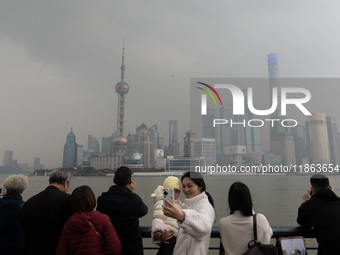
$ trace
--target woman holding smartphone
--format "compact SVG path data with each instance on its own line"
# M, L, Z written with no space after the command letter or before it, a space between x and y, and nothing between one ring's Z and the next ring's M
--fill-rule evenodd
M228 201L230 210L230 215L221 219L219 222L219 228L222 242L226 255L239 255L245 253L248 249L248 242L254 239L253 224L253 216L254 212L252 208L253 204L249 189L244 183L236 182L230 186L228 197ZM270 244L270 239L273 233L271 228L266 218L263 214L256 214L257 224L257 234L258 240L263 244Z
M173 205L170 201L166 201L170 206L163 206L164 215L176 219L180 228L173 254L202 255L208 254L211 231L215 218L214 203L212 197L206 190L206 186L203 177L197 172L187 172L181 177L182 185L182 190L185 195L184 204L184 209L179 209Z

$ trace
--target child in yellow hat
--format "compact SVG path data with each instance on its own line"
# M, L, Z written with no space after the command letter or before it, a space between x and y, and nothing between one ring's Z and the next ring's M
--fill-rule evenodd
M157 255L172 254L174 247L176 243L176 237L178 233L178 227L177 220L166 216L164 216L162 208L163 202L163 188L174 188L175 206L182 210L183 205L180 201L179 198L181 187L180 181L177 177L173 176L168 176L164 181L162 186L158 186L155 190L151 195L154 200L153 214L152 229L152 239L154 243L160 245L160 248Z

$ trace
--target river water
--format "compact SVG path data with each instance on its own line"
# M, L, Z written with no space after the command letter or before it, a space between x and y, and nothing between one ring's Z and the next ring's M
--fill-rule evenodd
M227 203L227 197L229 188L232 183L236 181L240 181L246 184L250 189L254 205L255 212L264 214L267 218L271 226L296 226L297 210L302 201L302 195L310 188L309 175L274 175L266 176L260 175L252 176L240 175L238 176L230 175L228 176L206 176L205 179L207 189L214 199L217 218L215 225L217 225L219 219L229 214ZM149 213L144 217L140 219L140 226L151 226L152 216L153 201L150 195L158 185L162 185L163 181L166 177L152 176L134 176L133 178L136 183L136 192L142 199L149 208ZM112 184L113 177L88 177L74 176L71 180L69 194L77 187L81 185L89 185L93 190L97 198L103 192L107 191ZM48 177L42 176L29 176L29 186L23 193L24 202L25 201L48 186ZM340 176L332 175L330 181L334 192L340 196ZM3 183L5 179L8 175L0 174L0 183ZM144 243L149 246L149 241L145 239ZM152 252L146 252L146 254L155 254ZM185 196L181 194L181 201ZM210 254L217 254L217 252L213 252Z

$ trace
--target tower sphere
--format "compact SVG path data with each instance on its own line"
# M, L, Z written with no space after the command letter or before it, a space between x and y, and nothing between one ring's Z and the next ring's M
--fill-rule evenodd
M121 94L127 94L129 90L129 87L127 83L123 81L121 81L117 83L115 87L116 93Z
M113 145L116 146L127 146L128 142L128 141L125 137L120 136L116 137L113 141Z

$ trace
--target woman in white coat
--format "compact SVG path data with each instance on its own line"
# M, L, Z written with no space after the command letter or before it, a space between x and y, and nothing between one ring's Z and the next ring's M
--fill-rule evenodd
M203 177L198 172L187 172L181 177L182 185L182 190L186 197L184 200L184 209L179 209L168 201L169 206L163 206L164 215L177 219L180 228L178 234L176 243L173 254L180 255L184 254L189 255L204 255L208 254L211 231L215 218L214 203L212 197L206 190L206 186Z
M245 253L248 249L248 242L254 239L253 226L253 217L254 211L252 210L253 204L249 189L245 184L238 182L234 182L229 189L228 200L230 211L230 215L221 219L219 222L219 228L221 239L226 255L239 255ZM257 224L257 236L259 241L263 244L270 244L270 239L273 233L271 228L266 218L263 214L256 214Z

